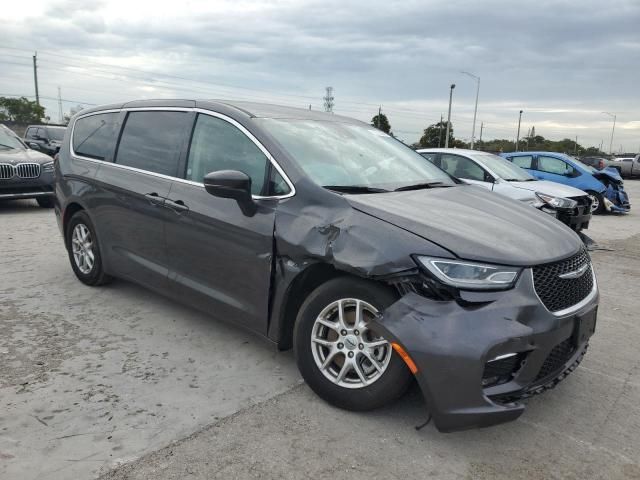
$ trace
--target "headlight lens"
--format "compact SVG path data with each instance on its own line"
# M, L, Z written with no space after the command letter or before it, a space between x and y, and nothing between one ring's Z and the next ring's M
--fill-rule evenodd
M52 161L50 162L49 162L42 164L42 169L43 171L48 172L54 171L54 162Z
M577 201L567 198L557 197L539 192L536 192L536 196L542 201L546 204L554 208L571 209L577 207Z
M456 287L465 289L482 290L511 288L514 284L522 268L453 260L422 256L418 256L417 259L425 268L445 284Z

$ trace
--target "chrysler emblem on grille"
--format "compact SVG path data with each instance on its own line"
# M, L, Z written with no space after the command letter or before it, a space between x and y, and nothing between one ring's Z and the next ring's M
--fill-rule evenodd
M589 263L585 263L585 264L581 266L577 269L573 271L558 275L560 278L565 279L575 279L580 277L586 272L589 267Z

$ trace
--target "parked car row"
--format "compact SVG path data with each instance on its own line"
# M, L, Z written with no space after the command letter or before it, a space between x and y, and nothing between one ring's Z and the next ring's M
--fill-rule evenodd
M292 347L303 378L318 395L341 408L366 411L397 399L416 378L436 426L443 432L491 425L516 419L524 410L522 399L553 387L581 362L596 324L599 291L588 253L575 231L588 225L592 198L574 189L533 179L513 163L476 152L441 150L427 153L430 161L371 125L336 115L262 104L180 100L132 102L88 109L74 117L65 135L55 167L55 211L73 271L80 281L93 287L120 276L261 334L284 350Z
M537 179L547 180L566 185L582 190L591 196L593 213L614 212L627 212L630 208L629 198L623 186L624 182L616 170L607 168L599 170L584 164L570 156L561 153L551 152L513 152L500 154L505 158L520 167L526 170Z
M632 177L640 175L640 155L636 155L635 157L618 157L607 161L607 166L611 168L616 169L622 177Z

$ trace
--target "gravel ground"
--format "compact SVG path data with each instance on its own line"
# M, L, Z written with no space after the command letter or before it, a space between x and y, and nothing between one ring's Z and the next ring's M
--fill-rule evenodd
M418 432L413 428L427 419L419 391L415 390L393 406L363 415L340 411L319 400L300 382L291 353L277 353L273 347L244 331L214 321L201 314L123 281L97 289L82 286L73 276L51 211L41 210L34 203L25 201L0 204L0 239L4 248L0 261L0 453L0 479L66 478L143 479L280 478L505 478L640 478L640 371L637 284L640 277L640 215L637 210L628 215L596 217L588 233L603 248L592 253L602 294L597 331L583 364L556 389L530 401L526 412L517 422L481 430L441 435L431 424ZM640 181L626 181L631 198L640 198Z

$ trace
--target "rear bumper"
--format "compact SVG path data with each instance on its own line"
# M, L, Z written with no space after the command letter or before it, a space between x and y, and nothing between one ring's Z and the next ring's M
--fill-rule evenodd
M594 325L598 301L597 285L588 297L569 312L559 316L548 311L535 294L532 277L525 270L514 289L503 292L466 292L468 305L463 307L455 301L435 301L410 292L385 311L375 326L384 337L401 345L418 367L416 375L436 427L445 432L489 426L513 420L520 416L525 408L517 399L542 391L565 376L582 357L593 329L584 330L584 325ZM513 359L512 367L503 368L508 359Z

